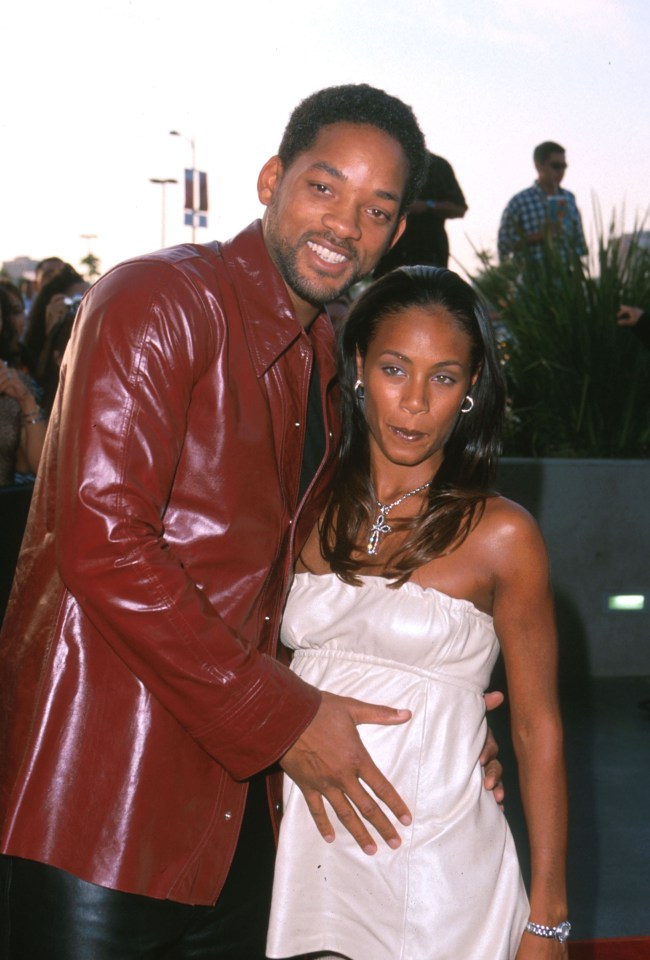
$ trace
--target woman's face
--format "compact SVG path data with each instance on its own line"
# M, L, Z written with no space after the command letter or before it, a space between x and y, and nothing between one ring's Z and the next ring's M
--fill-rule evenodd
M437 305L429 307L409 307L380 322L364 359L357 355L357 372L365 387L364 413L368 426L372 462L375 468L387 463L404 466L426 466L426 478L432 477L442 463L444 446L457 421L463 400L476 377L471 370L471 339L445 308Z
M24 305L22 299L18 296L10 293L8 294L9 306L8 308L11 313L11 321L16 332L16 336L20 338L24 332L26 320Z

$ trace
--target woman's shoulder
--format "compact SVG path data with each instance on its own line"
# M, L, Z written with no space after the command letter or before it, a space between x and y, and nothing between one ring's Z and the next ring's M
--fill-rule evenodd
M497 493L486 498L485 502L484 521L496 525L537 526L537 522L529 511L519 503Z
M511 558L521 550L539 549L546 551L542 534L537 522L530 512L520 504L500 495L495 495L486 499L484 511L474 532L476 540L495 554L506 554Z

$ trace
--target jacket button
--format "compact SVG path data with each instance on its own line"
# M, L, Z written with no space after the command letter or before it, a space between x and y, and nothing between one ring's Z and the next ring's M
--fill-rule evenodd
M279 812L281 809L281 804L280 802L276 802L274 805L276 812Z
M296 420L295 425L297 428L301 425L299 421L297 421Z
M268 615L265 615L264 620L268 622L272 618Z
M224 814L224 818L227 822L228 821L232 819L232 812L230 811L226 811Z

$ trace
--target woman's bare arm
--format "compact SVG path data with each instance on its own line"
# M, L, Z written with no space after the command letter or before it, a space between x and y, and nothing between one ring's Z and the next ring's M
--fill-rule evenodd
M521 508L503 499L492 519L493 532L489 540L494 559L494 624L504 655L510 705L513 743L518 761L519 780L531 851L531 921L552 927L567 918L566 878L567 818L567 793L563 751L563 737L557 689L557 638L546 548L536 522ZM566 945L525 933L516 960L566 957Z

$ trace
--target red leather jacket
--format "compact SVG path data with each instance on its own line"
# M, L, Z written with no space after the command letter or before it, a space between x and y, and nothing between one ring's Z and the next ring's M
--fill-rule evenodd
M183 246L122 264L96 283L82 305L64 366L14 587L0 641L1 851L61 867L81 878L116 889L189 903L212 904L220 892L234 851L246 793L244 779L274 763L306 727L318 707L319 695L274 658L278 628L296 548L302 544L322 507L334 457L334 363L331 325L325 313L316 318L308 336L296 320L284 285L265 248L259 222L223 245ZM328 443L324 461L301 505L298 496L312 349L317 358Z

